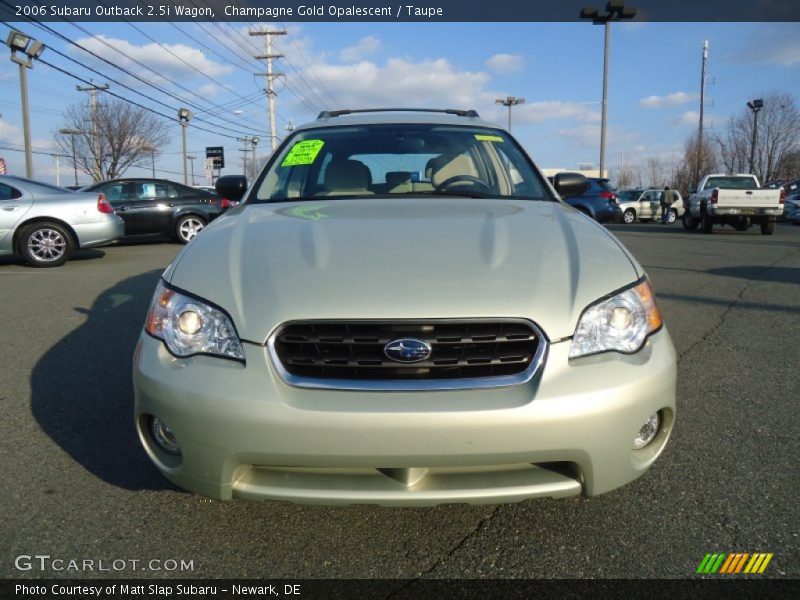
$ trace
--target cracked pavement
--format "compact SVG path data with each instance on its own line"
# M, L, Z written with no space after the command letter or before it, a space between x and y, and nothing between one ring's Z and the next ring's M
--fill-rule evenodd
M131 424L130 358L155 282L180 247L166 243L138 243L88 251L58 270L35 270L9 259L0 259L0 299L6 316L0 329L0 395L4 506L0 537L4 541L0 572L3 577L96 576L311 578L401 578L396 595L411 593L418 578L595 577L690 577L707 551L775 552L765 577L800 577L798 480L800 297L800 227L779 224L773 237L718 227L712 236L655 224L609 227L646 268L679 355L678 412L674 436L650 473L629 485L600 497L531 501L507 505L401 509L358 506L333 508L245 502L217 503L175 489L152 468L138 445ZM151 572L86 573L18 572L12 563L15 555L36 553L66 558L193 559L194 571L179 573Z

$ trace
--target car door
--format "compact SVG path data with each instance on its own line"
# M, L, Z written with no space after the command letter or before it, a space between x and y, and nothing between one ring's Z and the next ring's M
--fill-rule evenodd
M132 233L141 234L148 234L167 233L172 223L172 217L179 197L174 185L166 181L154 180L136 180L131 183L131 207L128 212L134 228Z
M11 253L15 250L12 247L13 233L17 225L33 205L33 199L31 195L13 186L0 182L0 253Z
M638 217L645 220L652 219L652 208L651 204L652 200L652 194L649 190L644 192L639 198L637 213Z
M183 210L194 208L205 215L218 201L218 196L216 192L212 193L202 189L192 188L175 183L174 187L177 193L176 206Z

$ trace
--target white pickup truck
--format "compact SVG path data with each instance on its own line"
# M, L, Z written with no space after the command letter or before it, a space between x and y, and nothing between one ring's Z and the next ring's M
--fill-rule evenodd
M687 209L682 218L683 226L687 229L695 229L699 226L704 233L711 233L715 224L727 224L739 231L744 231L754 224L759 224L763 235L773 234L776 220L782 213L785 194L784 189L774 189L760 188L758 180L754 175L746 174L729 175L721 174L712 174L704 177L689 198L687 204Z

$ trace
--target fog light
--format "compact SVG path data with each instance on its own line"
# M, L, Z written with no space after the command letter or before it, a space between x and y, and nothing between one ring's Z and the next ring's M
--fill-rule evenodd
M159 447L170 454L177 455L181 455L181 450L173 431L163 422L156 417L152 417L150 423L150 427L152 435Z
M660 420L659 413L654 413L646 420L633 441L633 449L636 450L642 449L652 442L659 430Z

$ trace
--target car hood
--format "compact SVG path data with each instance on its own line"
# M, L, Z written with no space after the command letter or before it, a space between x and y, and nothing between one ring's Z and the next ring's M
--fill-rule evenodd
M572 336L582 309L599 298L640 278L641 268L606 229L563 203L542 201L429 198L363 199L245 205L221 217L188 245L164 277L173 285L215 303L229 312L242 339L262 344L277 325L290 320L521 317L535 321L551 340Z

